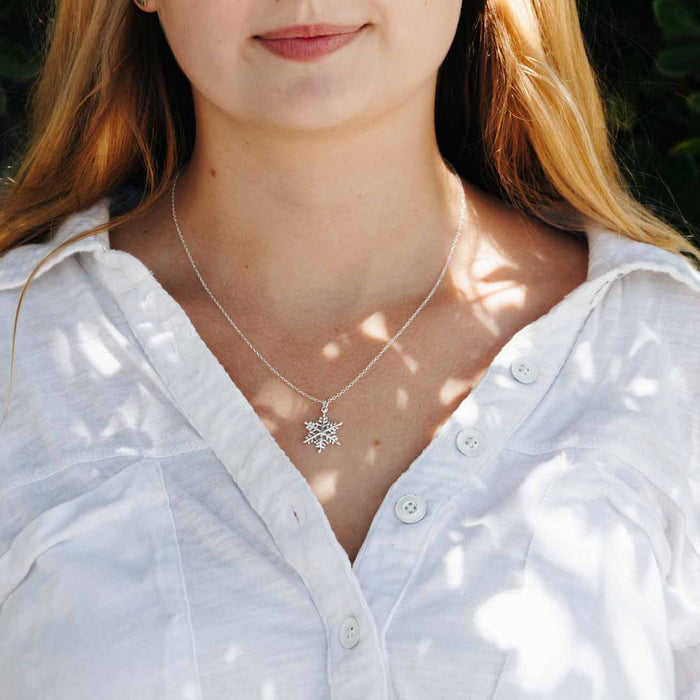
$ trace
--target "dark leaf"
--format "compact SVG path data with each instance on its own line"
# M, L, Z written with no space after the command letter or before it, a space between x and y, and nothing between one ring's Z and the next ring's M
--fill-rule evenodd
M674 156L684 154L682 155L700 156L700 137L695 137L683 141L675 145L670 151L670 155Z
M681 78L687 75L700 66L700 43L696 44L687 44L664 49L660 51L657 57L657 67L660 73L670 77Z
M700 36L700 25L683 3L678 0L656 0L653 4L654 13L657 22L664 32L670 35Z

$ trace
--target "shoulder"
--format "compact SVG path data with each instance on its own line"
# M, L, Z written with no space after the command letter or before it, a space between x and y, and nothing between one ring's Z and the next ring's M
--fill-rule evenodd
M109 199L103 198L91 206L65 218L45 242L26 244L10 250L0 257L0 369L4 369L9 365L14 326L17 318L16 353L22 352L23 361L32 361L34 353L40 351L47 341L47 335L59 328L66 317L78 315L83 307L80 302L86 295L84 272L78 262L78 253L105 247L105 237L100 234L69 242L75 237L109 220Z
M38 243L29 243L10 250L0 257L0 327L4 328L10 318L14 319L16 306L26 282L32 277L22 301L22 309L33 303L42 306L44 298L57 299L68 288L73 289L76 281L70 276L80 268L75 264L79 253L105 249L109 247L109 231L105 230L78 240L71 240L105 223L115 216L135 206L143 195L143 189L128 183L122 183L111 192L81 210L73 212L60 221L48 240Z
M597 406L600 412L592 420L600 429L597 443L622 460L654 486L635 513L647 508L661 528L667 542L659 549L667 576L666 595L670 603L669 633L679 647L695 644L700 625L700 514L700 274L694 266L679 263L674 254L662 250L657 257L658 267L633 269L612 283L601 304L593 338L600 352L595 354L600 370L597 376L603 388Z
M700 476L700 302L700 273L681 257L661 249L644 264L626 269L621 267L587 321L572 358L578 373L578 388L585 390L585 403L591 412L587 418L595 427L590 436L592 445L602 444L630 464L636 465L670 490L693 474Z
M678 321L689 316L697 318L700 307L700 270L686 257L651 244L635 240L598 226L590 225L587 232L590 254L587 284L596 289L596 298L601 301L593 305L598 318L604 318L610 331L617 325L621 332L617 336L621 339L632 330L632 324L673 331L679 338L696 336L700 329Z
M605 325L599 341L605 344L605 336L609 335L612 342L608 344L610 355L624 361L628 367L628 376L637 377L637 383L631 387L642 393L646 384L646 391L657 398L657 412L662 405L669 414L687 420L686 428L700 432L700 309L700 275L697 270L676 265L670 260L668 268L648 269L640 268L629 271L611 286L601 306L601 320ZM692 435L686 433L685 437L689 441Z
M577 319L571 326L566 324L559 330L566 334L567 354L552 383L514 439L514 446L529 453L566 448L604 451L643 471L670 492L695 472L700 472L700 324L700 273L688 260L673 253L608 232L592 235L592 254L588 280L571 296L568 315Z
M2 339L0 354L3 370L8 365L15 321L17 317L17 354L21 350L25 360L30 359L47 341L47 335L60 328L65 317L78 314L83 306L79 301L85 297L85 275L77 260L78 253L104 247L104 238L100 235L87 237L60 247L64 242L109 220L109 201L105 198L90 207L69 216L62 222L47 241L27 244L10 250L0 257L0 332Z
M665 429L664 440L671 439L680 454L692 455L700 470L700 335L700 283L696 272L682 271L671 265L665 269L633 269L614 281L605 295L594 323L594 335L600 363L610 377L617 377L615 390L629 413L647 407L637 415L640 422L647 418L653 435L658 429Z
M643 265L622 271L605 292L599 311L599 317L617 342L623 347L631 343L637 345L643 337L646 343L677 351L674 359L692 361L698 353L691 353L691 349L700 346L700 272L674 254L666 251L660 251L655 267Z
M0 427L0 482L4 481L2 471L33 459L40 448L58 457L59 442L54 431L51 445L40 436L35 426L41 421L47 435L68 415L89 375L79 372L81 350L100 321L100 304L96 301L94 289L76 254L102 246L100 238L88 237L66 246L45 261L25 288L25 284L38 264L62 242L107 220L109 202L102 200L93 206L66 218L48 241L20 246L0 257L0 418L8 410Z
M109 197L104 197L91 206L70 215L63 220L48 240L40 243L29 243L10 250L0 257L0 292L15 290L20 290L36 266L56 249L68 240L109 220L110 202ZM33 278L35 280L66 258L80 251L94 249L105 244L104 234L78 240L63 247L44 262Z
M73 465L126 454L143 455L179 450L199 441L173 403L166 383L151 364L108 281L128 279L122 253L108 254L109 236L91 235L67 246L44 265L27 287L18 318L13 357L11 352L15 315L22 287L39 260L56 247L56 243L108 220L108 201L104 200L66 220L49 243L16 249L0 261L0 415L10 399L5 421L0 426L0 490L33 481Z

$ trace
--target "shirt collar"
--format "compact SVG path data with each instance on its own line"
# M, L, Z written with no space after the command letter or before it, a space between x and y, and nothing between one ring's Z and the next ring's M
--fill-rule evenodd
M25 283L35 266L48 254L67 239L103 223L109 219L109 199L108 195L87 208L69 215L54 231L49 240L39 243L29 243L10 250L0 260L0 290L21 287ZM108 231L88 237L68 245L42 265L35 275L34 280L68 257L82 251L106 250L109 246Z
M686 259L659 247L632 239L590 221L586 226L584 232L588 240L589 252L587 280L577 292L577 298L587 302L596 297L599 289L613 279L635 269L646 269L662 271L693 288L700 290L700 272ZM22 286L38 263L59 244L80 233L108 221L110 217L110 201L114 205L113 195L107 195L87 208L69 215L57 228L49 240L41 243L27 244L8 251L0 261L0 289L8 289ZM109 250L109 235L107 230L78 241L67 246L44 264L38 271L35 279L68 257L80 252L104 251Z

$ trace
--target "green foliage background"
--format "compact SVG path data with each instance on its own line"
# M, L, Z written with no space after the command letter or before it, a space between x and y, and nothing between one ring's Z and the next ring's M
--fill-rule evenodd
M615 139L616 155L638 198L700 245L700 0L578 0L582 25L593 63L600 77ZM5 174L15 147L20 143L25 126L25 104L27 91L36 72L42 50L49 0L2 0L0 7L0 167Z

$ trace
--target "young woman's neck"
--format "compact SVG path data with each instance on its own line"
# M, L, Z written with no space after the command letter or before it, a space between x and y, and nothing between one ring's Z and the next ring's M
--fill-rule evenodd
M325 144L295 136L287 142L264 134L225 141L200 139L194 153L176 183L175 204L179 225L207 282L240 298L247 294L252 305L271 310L293 323L297 313L325 324L335 318L361 316L373 308L395 301L418 304L437 278L456 232L460 209L460 179L451 172L433 142L424 143L400 134L388 135L379 127L365 130L354 144L351 136L341 141L328 138ZM462 239L470 237L470 209L468 200Z

